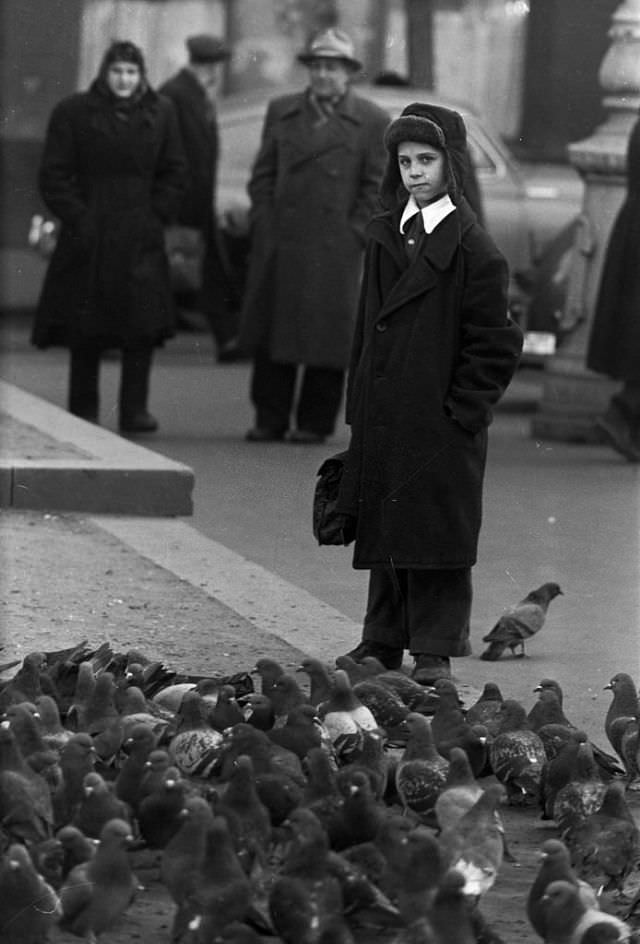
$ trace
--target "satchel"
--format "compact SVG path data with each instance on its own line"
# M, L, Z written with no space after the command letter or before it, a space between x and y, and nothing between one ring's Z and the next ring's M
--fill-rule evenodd
M344 451L324 461L318 471L318 478L314 492L313 507L313 533L319 545L348 545L354 540L356 529L356 518L336 510L342 477L348 452Z
M201 289L202 275L202 269L205 247L203 235L200 229L178 225L172 225L165 228L165 247L169 264L171 288L175 293L182 294L197 292Z

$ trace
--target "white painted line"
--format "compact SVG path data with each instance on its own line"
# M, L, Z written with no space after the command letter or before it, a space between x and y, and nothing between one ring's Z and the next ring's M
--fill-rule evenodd
M218 600L263 631L274 635L311 656L333 662L336 656L352 647L360 639L361 625L305 591L252 562L219 543L209 539L185 523L171 519L94 516L91 521L143 556Z

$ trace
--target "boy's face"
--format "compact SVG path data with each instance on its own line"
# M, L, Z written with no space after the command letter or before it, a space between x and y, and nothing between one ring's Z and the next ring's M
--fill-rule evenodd
M418 206L423 207L444 195L447 191L447 185L445 161L443 152L433 146L418 142L406 141L399 144L397 150L399 169L402 182L407 191L412 194Z

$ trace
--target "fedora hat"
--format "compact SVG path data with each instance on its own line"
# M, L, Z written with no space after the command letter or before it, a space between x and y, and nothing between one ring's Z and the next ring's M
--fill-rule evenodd
M362 69L362 63L354 56L354 46L352 40L344 31L334 28L330 28L319 33L312 37L305 50L298 55L298 60L306 65L319 58L335 59L345 62L354 72Z

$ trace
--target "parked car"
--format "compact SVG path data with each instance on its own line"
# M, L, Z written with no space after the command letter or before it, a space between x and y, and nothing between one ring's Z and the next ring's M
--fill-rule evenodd
M579 213L582 205L583 184L578 174L568 165L520 165L500 136L479 116L467 106L447 100L428 91L403 87L358 85L356 91L386 109L392 118L396 118L407 104L415 100L430 101L457 109L463 116L467 126L470 150L481 190L486 226L508 261L512 275L512 308L526 332L525 352L544 355L553 352L556 337L546 313L536 306L538 323L529 322L526 317L531 294L522 288L533 283L532 274L551 242ZM253 161L258 149L265 111L270 98L293 89L268 89L228 96L219 103L219 120L222 150L218 178L218 211L231 256L240 281L243 277L248 238L247 216L249 204L247 186Z

